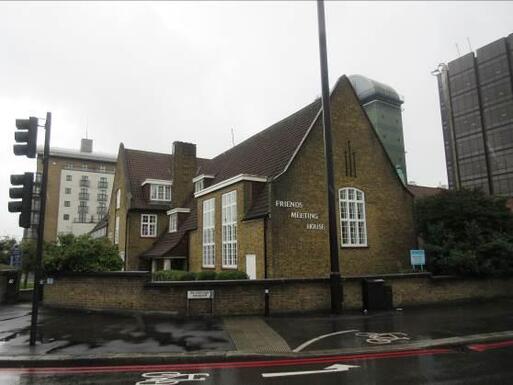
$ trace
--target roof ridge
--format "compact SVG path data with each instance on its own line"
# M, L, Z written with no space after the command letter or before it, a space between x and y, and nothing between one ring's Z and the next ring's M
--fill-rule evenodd
M270 131L271 129L298 114L302 112L309 107L313 106L316 102L320 101L320 98L316 98L315 100L308 104L302 107L278 121L274 123L260 131L247 138L243 141L232 147L226 150L220 154L210 159L215 160L219 158L228 152L233 150L251 140L262 135L266 132Z
M169 153L165 153L159 152L142 150L130 148L126 148L125 146L124 150L127 151L138 152L142 153L160 155L169 156L173 156L173 154Z

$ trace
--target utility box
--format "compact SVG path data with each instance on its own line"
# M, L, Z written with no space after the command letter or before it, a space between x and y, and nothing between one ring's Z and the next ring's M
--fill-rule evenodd
M385 285L385 281L382 279L368 279L366 278L362 280L362 289L363 309L370 311L373 310L389 310L393 308L392 287Z

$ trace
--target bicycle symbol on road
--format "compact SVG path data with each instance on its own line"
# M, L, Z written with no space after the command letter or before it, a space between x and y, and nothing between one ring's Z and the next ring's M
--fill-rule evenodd
M148 372L141 375L146 379L138 382L134 385L173 385L178 384L182 382L201 381L205 381L209 374L205 373L195 373L189 374L177 372Z
M372 344L389 344L401 340L410 340L406 333L398 332L379 333L373 332L359 332L354 335L361 337L368 337L365 342Z

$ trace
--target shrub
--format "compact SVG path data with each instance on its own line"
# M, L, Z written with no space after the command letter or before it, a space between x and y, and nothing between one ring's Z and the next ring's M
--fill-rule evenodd
M154 273L154 280L157 281L195 281L195 273L179 270L162 270Z
M461 189L446 191L435 196L416 200L416 213L417 227L420 236L424 239L429 269L436 274L452 274L476 276L513 276L513 217L507 207L503 198L487 196L482 191Z
M249 279L248 275L244 272L236 270L232 270L234 271L222 271L218 273L217 272L216 279L219 280L238 280Z
M202 271L197 273L196 274L196 280L215 280L217 275L218 274L214 271Z
M108 239L104 238L95 239L87 235L82 235L77 237L72 234L67 234L58 237L58 242L55 244L49 244L45 246L44 265L46 272L70 271L75 272L97 272L121 270L123 263L119 255L117 246L112 245Z

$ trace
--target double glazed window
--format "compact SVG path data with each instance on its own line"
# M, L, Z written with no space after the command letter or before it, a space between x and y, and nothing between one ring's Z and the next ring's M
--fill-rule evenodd
M358 247L367 246L366 216L365 215L365 197L363 191L353 188L341 188L339 192L340 222L341 234L341 243L342 247Z
M165 185L151 184L150 198L151 200L162 201L170 201L171 199L171 186L167 185Z
M222 267L237 268L237 195L235 190L222 195Z
M157 234L157 215L151 214L142 214L141 217L141 237L155 237Z
M215 267L215 197L204 201L203 202L203 267Z

